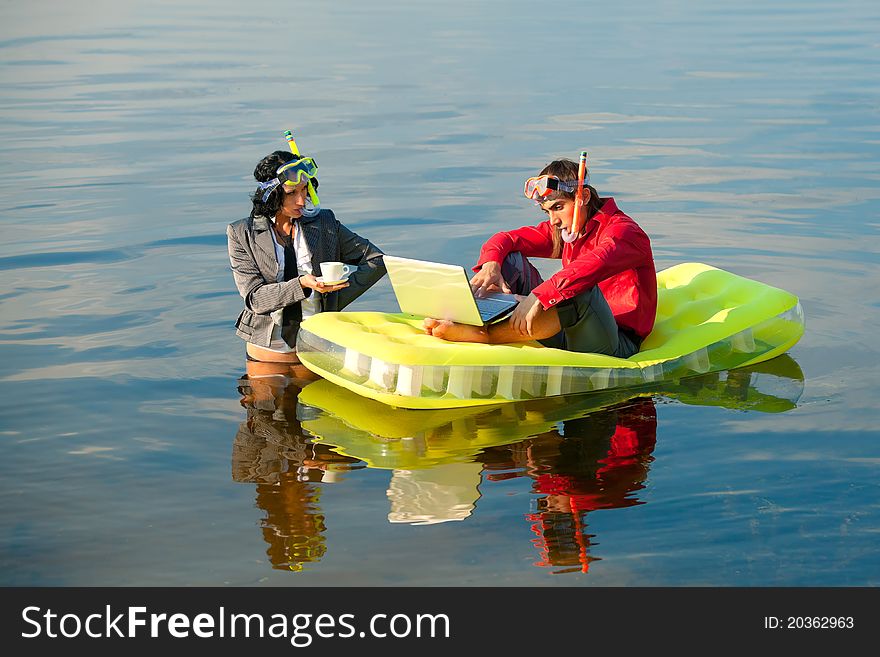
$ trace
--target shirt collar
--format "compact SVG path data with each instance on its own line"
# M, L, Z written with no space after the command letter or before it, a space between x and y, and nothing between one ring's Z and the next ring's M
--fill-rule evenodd
M598 212L594 214L586 224L584 236L589 236L597 225L601 225L608 221L612 216L616 214L618 210L615 200L611 197L608 197L605 201ZM591 222L597 222L594 224Z
M592 218L600 223L603 223L618 212L618 208L613 197L608 197L598 212Z
M268 230L273 222L267 217L260 215L254 217L253 225L255 231L260 232ZM312 216L302 216L296 220L301 224L310 223L317 219L318 215L317 214Z

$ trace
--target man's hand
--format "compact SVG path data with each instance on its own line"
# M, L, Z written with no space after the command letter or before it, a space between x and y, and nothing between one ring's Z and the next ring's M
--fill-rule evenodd
M535 318L544 311L543 307L537 298L533 294L529 294L520 301L510 317L509 321L512 329L522 335L531 337Z
M501 266L492 260L483 264L481 268L470 280L470 285L476 297L485 297L490 293L499 291L510 294L511 292L510 288L504 280L501 273Z

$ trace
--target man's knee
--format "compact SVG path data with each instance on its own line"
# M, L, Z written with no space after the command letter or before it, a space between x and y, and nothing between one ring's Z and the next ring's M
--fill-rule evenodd
M502 263L501 269L503 277L508 284L512 284L522 277L524 272L524 265L525 259L520 252L515 251L508 254Z
M508 254L503 261L501 270L502 276L510 288L513 293L523 295L527 294L538 285L543 282L542 278L535 268L522 253L517 250Z

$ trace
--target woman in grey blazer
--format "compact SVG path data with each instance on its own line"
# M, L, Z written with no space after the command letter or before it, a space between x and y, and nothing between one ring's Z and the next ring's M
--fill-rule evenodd
M253 207L250 216L230 224L227 229L228 249L233 278L245 305L236 322L236 333L247 342L248 360L279 363L296 363L295 345L299 326L305 317L320 312L341 310L364 292L386 273L381 250L340 223L330 209L318 209L309 201L318 185L315 161L286 151L275 151L261 160L253 172L259 186L252 199ZM356 267L345 282L326 286L320 278L321 262L342 262Z

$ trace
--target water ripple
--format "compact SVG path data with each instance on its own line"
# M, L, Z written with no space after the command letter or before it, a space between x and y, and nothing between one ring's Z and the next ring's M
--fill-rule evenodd
M77 264L108 264L132 259L139 256L139 252L129 248L102 250L33 253L15 256L0 257L0 270L10 270L28 268L52 267Z
M134 312L111 314L64 314L56 315L50 319L27 319L17 320L7 324L5 331L0 332L0 337L8 339L27 340L64 337L87 336L148 325L155 321L155 315L151 312Z
M877 581L876 380L880 310L876 240L880 210L876 2L636 3L638 8L568 13L563 21L536 21L526 2L315 3L297 43L318 56L304 67L278 67L278 44L290 39L290 20L252 21L253 10L231 0L214 0L210 13L191 0L170 3L112 3L5 3L0 44L4 66L0 123L4 287L0 292L1 483L11 501L0 516L0 584L51 585L439 585L863 585ZM486 236L542 219L521 193L522 181L552 159L587 149L594 183L647 229L660 268L685 260L703 261L798 293L808 316L807 333L793 351L804 372L780 398L755 369L679 382L658 394L648 433L628 405L594 409L594 399L566 400L457 413L405 412L323 388L333 413L308 406L321 390L276 396L276 378L239 378L245 351L232 326L242 304L229 274L224 227L248 212L252 169L262 155L285 145L280 133L289 128L322 165L321 198L344 222L388 252L471 266ZM625 48L572 49L560 67L546 57L587 34L615 35ZM397 310L387 278L350 307L355 310ZM443 504L457 521L416 528L395 519L436 520ZM633 460L620 453L656 436L656 449ZM289 2L266 0L265 15L285 17ZM450 461L461 467L432 470L430 461ZM559 263L535 263L546 277ZM398 438L380 441L383 425Z

